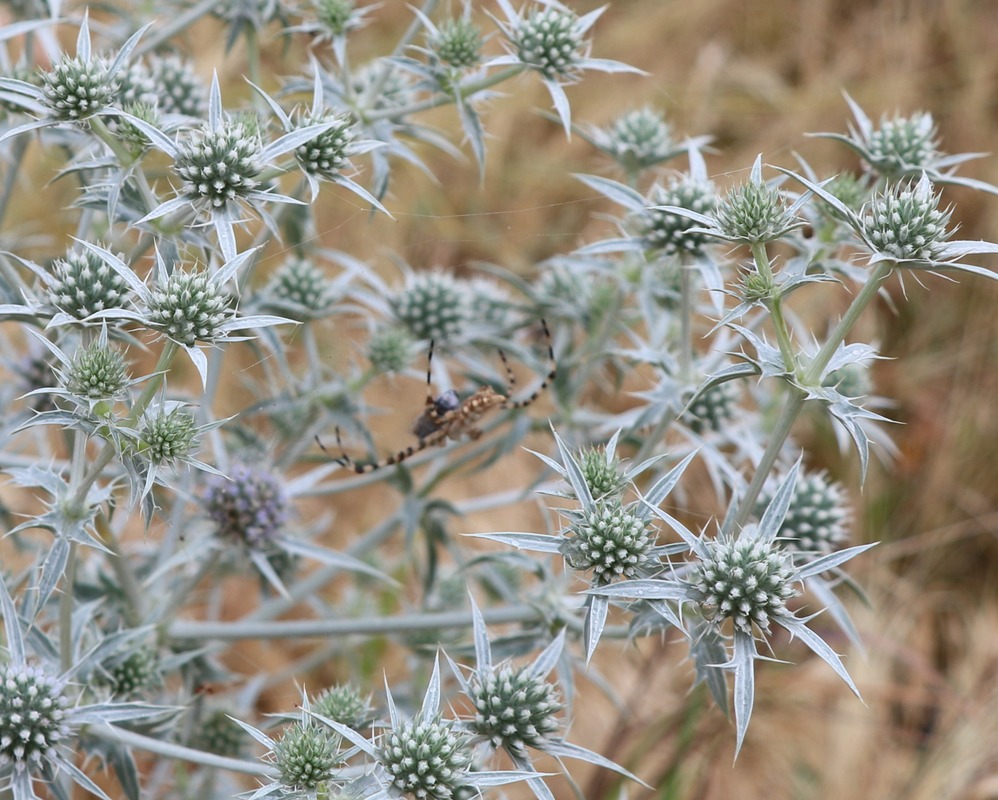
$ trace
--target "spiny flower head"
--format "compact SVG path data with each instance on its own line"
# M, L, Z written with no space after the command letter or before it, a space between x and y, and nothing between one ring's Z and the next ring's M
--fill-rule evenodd
M769 242L778 239L800 224L800 220L791 212L785 199L778 189L762 181L751 180L732 189L717 206L714 211L717 228L726 238L751 244Z
M579 70L579 63L588 57L589 45L580 29L578 16L565 8L546 7L535 11L515 25L509 32L510 41L520 62L538 71L546 78L552 80L574 80Z
M137 649L115 663L110 669L111 683L115 696L124 697L140 691L159 682L160 678L158 657L154 648L147 646Z
M389 775L392 787L400 793L421 800L452 800L467 783L466 773L473 759L468 744L468 738L455 732L452 725L444 721L438 716L426 719L420 714L385 733L379 751L379 762Z
M874 388L870 373L869 367L860 363L853 362L831 372L824 378L823 385L834 388L843 396L849 398L858 398L865 397L871 394Z
M777 535L788 550L819 555L826 555L840 548L849 536L848 527L849 511L841 485L829 479L824 471L800 474L786 515ZM773 498L767 493L763 493L756 505L756 513L761 514Z
M713 539L704 542L708 555L692 568L688 579L695 598L705 615L718 621L731 619L737 631L752 635L752 624L769 633L770 617L787 616L786 601L800 593L793 583L796 572L789 553L776 547L769 541L744 536L736 540Z
M272 276L268 290L269 294L281 301L282 310L299 320L317 317L327 312L334 298L332 284L323 271L310 259L292 257L283 263Z
M150 144L148 136L129 120L122 118L109 125L117 137L122 141L133 158L137 158L149 148ZM154 126L155 127L159 119L158 109L155 103L141 102L130 102L123 105L123 110L135 117Z
M701 434L720 431L735 417L739 395L736 383L729 381L714 386L701 393L689 406L680 418L694 433Z
M159 109L162 113L174 113L199 118L206 114L208 103L207 87L195 71L192 62L172 53L165 55L154 55L149 58L149 70L156 84Z
M163 409L146 418L139 438L144 446L144 454L153 464L161 464L188 457L195 444L197 436L197 426L193 413L179 406L169 409Z
M142 61L137 61L132 63L120 73L120 80L118 88L118 102L123 108L127 105L141 103L154 106L158 104L159 96L159 87L148 65Z
M339 759L337 755L337 738L324 728L304 722L297 722L287 727L281 739L276 742L273 752L273 760L280 774L281 783L286 787L295 791L313 791L332 778Z
M357 728L366 722L371 712L370 705L367 699L361 696L360 692L351 683L327 688L312 702L312 710L316 713L352 728Z
M617 578L630 578L638 575L642 567L650 562L650 552L654 545L654 531L646 525L646 521L624 509L618 500L614 499L595 504L591 509L578 511L578 519L570 525L571 536L564 539L560 549L569 566L578 571L594 571L594 585L604 585Z
M471 699L475 708L475 715L470 727L474 732L489 739L494 748L505 748L518 757L526 758L526 747L542 747L546 738L560 728L560 723L556 716L562 709L555 686L533 673L529 666L517 668L505 663L496 669L477 674L471 685Z
M716 202L714 184L687 176L671 179L667 186L655 185L648 199L649 207L638 213L633 219L634 232L643 239L649 249L658 251L666 255L699 254L710 239L705 234L689 230L698 226L692 219L653 206L670 206L687 209L705 215L712 211Z
M69 58L65 56L49 70L42 73L42 92L53 117L60 120L74 122L86 119L101 109L113 103L118 93L118 79L110 74L110 65L105 59L98 57L87 59L79 57Z
M466 286L468 294L470 318L478 325L502 333L510 330L515 324L514 314L515 306L508 293L495 281L478 277L469 281Z
M951 234L947 229L953 208L939 209L941 194L933 194L931 182L924 178L913 186L908 183L896 184L876 196L865 205L860 215L861 232L868 243L875 251L895 260L933 261Z
M66 388L69 392L77 397L88 400L102 400L114 397L121 393L128 383L124 357L119 350L99 341L96 341L76 352L67 373Z
M419 339L443 341L459 337L463 333L468 320L468 294L465 286L449 275L441 272L424 272L410 275L406 285L395 297L392 304L397 318Z
M51 265L56 277L49 290L52 303L65 313L78 319L83 319L99 311L124 307L129 297L128 285L122 277L91 251L80 246L67 251L65 259L58 259Z
M162 286L152 288L147 299L149 325L160 330L177 343L186 346L193 346L197 341L210 342L225 332L225 323L231 320L234 314L232 297L213 281L206 270L198 269L187 271L175 269Z
M252 548L260 548L281 533L290 515L290 505L286 491L276 476L265 470L248 466L238 465L231 469L229 477L211 476L204 498L205 507L209 517L216 523L218 537L239 540Z
M618 458L608 459L606 451L601 448L591 448L581 452L580 465L584 478L592 496L595 500L620 495L626 483L623 474L620 470Z
M355 11L355 0L312 0L318 22L333 36L341 36L348 32L354 19Z
M233 757L239 757L244 747L246 738L243 729L238 726L223 709L216 709L199 721L189 744L194 748L218 755Z
M38 668L31 666L0 665L0 769L12 767L17 773L45 764L56 745L70 734L65 722L67 701L58 682Z
M604 133L607 151L629 172L636 172L659 163L672 155L674 145L670 128L661 112L646 106L628 112L616 119ZM680 205L669 202L662 205Z
M298 147L295 151L296 158L303 169L310 174L328 178L334 178L350 166L347 151L356 136L351 120L345 115L337 115L330 112L316 118L309 116L302 121L303 126L314 125L332 121L334 126L320 134L310 141Z
M930 113L917 112L908 117L896 115L892 118L882 117L879 128L870 132L866 147L866 154L871 167L882 175L891 178L899 177L912 171L932 168L940 154L936 126Z
M441 61L451 67L459 69L475 67L481 60L482 37L480 29L469 19L463 16L446 20L429 40L429 47Z
M251 130L243 121L226 120L216 128L205 126L191 134L178 148L174 168L184 181L182 192L195 202L210 208L220 208L256 189L259 185L258 177L262 168L262 144L259 134Z
M381 328L372 334L367 344L367 356L373 369L380 374L391 372L400 372L410 363L413 353L413 342L411 337L405 329L392 326Z

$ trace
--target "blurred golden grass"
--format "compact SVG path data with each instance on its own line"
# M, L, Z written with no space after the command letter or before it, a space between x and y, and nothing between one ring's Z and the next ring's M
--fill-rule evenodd
M622 761L656 788L628 787L629 798L965 798L998 798L998 412L998 287L979 278L956 284L928 276L925 289L907 280L907 300L893 287L898 314L882 303L863 328L891 359L876 368L877 392L897 400L893 433L902 455L893 469L874 464L863 492L856 492L855 540L884 542L856 566L856 580L870 592L870 608L852 604L868 651L865 659L835 639L868 705L861 705L822 663L794 644L780 650L800 665L759 664L758 700L744 752L733 766L734 729L690 685L692 671L676 642L643 641L620 656L605 650L596 664L611 673L622 703L618 710L590 686L583 686L571 738ZM681 134L713 134L722 153L707 162L721 184L740 179L758 152L769 162L791 167L797 150L819 169L856 165L837 144L802 137L804 131L844 131L849 112L840 92L847 90L871 116L924 109L934 113L947 152L994 150L998 120L998 10L992 0L696 0L617 0L596 27L595 56L621 59L649 71L650 78L592 75L569 92L576 121L598 124L645 102L660 106ZM372 261L391 275L387 253L396 252L418 269L439 265L461 272L478 259L530 274L538 260L593 238L604 225L593 214L613 210L570 176L606 168L578 137L566 144L560 128L532 112L550 104L538 81L525 79L491 104L486 125L492 136L486 180L480 185L474 168L425 152L440 187L415 170L400 168L386 203L398 220L368 216L341 193L331 192L322 202L318 232L324 244ZM948 190L962 224L960 238L998 239L998 198ZM337 503L339 537L365 529L393 495L382 489L359 493L352 505ZM410 18L402 2L387 2L375 17L380 21L358 37L359 52L380 53ZM13 209L22 225L50 231L51 209L68 202L75 190L65 182L37 191L38 202ZM215 23L204 22L191 40L207 73L218 63L233 87L243 66L236 56L224 60ZM530 459L514 455L453 490L457 497L509 482ZM810 444L823 448L813 459L846 477L856 474L818 433L803 431ZM586 798L611 797L616 781L605 772L579 771ZM960 173L998 183L998 156L965 164ZM470 519L468 529L511 528L537 523L505 516ZM351 332L329 330L330 357L343 357ZM300 53L267 64L274 75L290 73ZM250 663L272 660L270 649L245 653ZM456 125L446 109L436 117L449 129ZM555 784L558 797L570 797L565 784ZM580 12L599 5L577 1Z

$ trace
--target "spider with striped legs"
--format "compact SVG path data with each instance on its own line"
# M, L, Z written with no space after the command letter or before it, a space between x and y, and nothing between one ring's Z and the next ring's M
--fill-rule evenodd
M535 402L556 377L556 365L550 333L545 320L541 319L540 323L546 344L549 369L541 384L526 398L518 400L511 399L516 387L516 380L506 355L502 350L498 351L506 373L508 389L506 394L501 394L489 385L480 386L473 393L462 400L453 388L434 398L432 392L431 373L434 343L430 342L427 363L427 394L423 411L413 424L411 430L417 442L379 461L358 464L343 449L339 427L336 428L337 445L340 449L340 456L333 456L316 436L316 440L321 449L341 464L361 475L391 465L398 464L431 446L443 446L449 441L458 441L463 435L475 441L483 434L478 426L483 417L492 410L515 409L525 408Z

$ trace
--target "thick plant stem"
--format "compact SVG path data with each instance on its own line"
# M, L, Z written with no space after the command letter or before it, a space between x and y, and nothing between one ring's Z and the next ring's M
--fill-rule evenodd
M62 672L67 672L73 667L72 636L72 616L75 600L73 585L75 581L78 543L71 542L64 575L66 586L60 598L59 607L59 628L60 662Z

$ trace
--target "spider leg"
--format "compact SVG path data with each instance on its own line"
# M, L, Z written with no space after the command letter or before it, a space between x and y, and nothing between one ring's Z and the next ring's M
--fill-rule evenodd
M540 322L546 342L549 371L539 386L534 390L530 396L522 400L515 400L507 399L503 404L503 408L514 409L523 408L530 405L537 400L540 396L555 379L557 374L557 367L554 355L551 335L545 320L541 317ZM512 395L516 387L515 378L504 351L499 350L499 355L505 367L509 384L509 395Z

